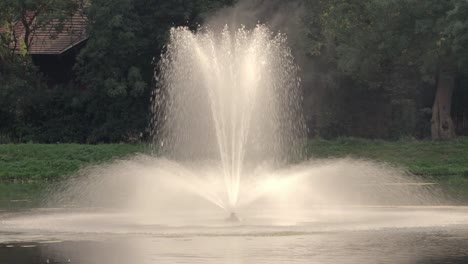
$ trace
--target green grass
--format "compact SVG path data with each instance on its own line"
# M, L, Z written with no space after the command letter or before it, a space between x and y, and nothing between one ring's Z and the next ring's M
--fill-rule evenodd
M385 162L406 168L410 172L417 175L441 177L439 176L451 176L455 175L464 178L468 178L468 138L463 138L447 142L417 141L406 140L390 142L392 141L353 139L339 139L331 141L323 140L314 140L309 142L306 148L306 156L313 158L338 158L347 157L368 159Z
M87 166L129 156L138 152L144 152L144 145L115 144L101 145L55 144L57 145L25 144L15 145L0 145L0 208L15 208L34 207L39 201L43 191L47 189L47 180L56 180L70 175ZM324 140L310 140L304 150L308 158L339 158L348 157L374 160L388 163L405 168L413 174L421 175L437 182L449 192L461 197L468 202L468 138L445 142L419 141L390 141L355 139Z
M308 142L305 151L308 158L340 158L344 157L361 158L385 162L406 168L410 172L418 175L439 177L446 176L459 176L464 179L468 177L468 137L448 142L416 141L405 140L401 141L391 141L356 139L347 138L334 140L312 140ZM36 144L22 144L18 145L9 144L0 146L0 180L6 180L11 179L28 181L33 180L55 179L73 174L81 168L93 164L97 164L114 159L126 157L135 153L144 151L144 145L117 144L101 145L55 144L50 145Z
M137 152L143 151L143 145L118 144L100 145L59 144L43 145L45 144L21 144L19 145L8 144L4 145L0 145L0 180L16 180L23 181L54 179L72 174L84 167L92 164L96 164L110 160L127 156Z
M398 141L390 141L355 139L348 138L329 141L325 140L317 140L309 141L306 147L305 151L308 158L342 158L346 157L362 159L366 159L388 163L405 169L413 174L422 176L428 181L437 183L442 187L444 191L463 203L468 202L468 138L463 138L447 142L419 141L404 140Z

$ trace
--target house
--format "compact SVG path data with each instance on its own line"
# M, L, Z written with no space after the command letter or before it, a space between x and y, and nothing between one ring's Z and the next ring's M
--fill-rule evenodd
M12 49L18 54L24 52L25 48L30 55L35 65L39 67L49 85L61 84L69 82L73 77L73 67L80 50L86 43L88 39L88 35L86 31L87 21L86 17L80 12L78 12L61 22L57 21L53 21L43 26L36 26L35 21L38 18L32 13L27 15L25 21L18 21L13 25L12 36L13 34Z
M53 23L46 28L40 30L35 33L29 51L32 57L33 61L44 75L50 84L59 83L65 83L72 79L73 68L77 56L81 48L83 48L88 38L86 31L86 19L79 15L75 15L68 20L64 22L62 30L57 33L51 33L50 28L57 26Z

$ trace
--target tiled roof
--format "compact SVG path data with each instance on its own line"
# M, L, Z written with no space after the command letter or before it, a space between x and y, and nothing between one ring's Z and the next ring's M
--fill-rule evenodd
M33 35L32 43L31 43L29 51L30 54L60 54L87 39L86 28L86 21L81 15L75 15L65 22L63 29L58 33L53 29L57 26L56 22L49 25L36 31Z
M35 30L32 34L32 41L29 48L29 54L36 55L44 54L45 55L61 54L74 46L84 41L88 38L86 31L86 18L79 14L76 14L68 19L64 22L62 30L58 33L55 29L58 25L58 21L51 23L44 27ZM14 28L16 37L20 43L24 38L24 25L18 21Z

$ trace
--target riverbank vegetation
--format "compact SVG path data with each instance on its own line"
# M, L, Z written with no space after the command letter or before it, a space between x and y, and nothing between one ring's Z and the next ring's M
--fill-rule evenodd
M149 148L142 144L113 144L89 145L67 144L6 144L0 146L0 208L18 208L35 206L41 199L42 195L46 193L51 183L65 179L74 174L80 169L87 166L109 162L116 159L128 158L138 153L147 153ZM312 140L307 143L304 150L305 159L346 158L364 159L387 163L404 169L411 173L421 176L425 182L437 183L455 197L462 201L468 201L468 138L462 138L448 142L419 141L409 140L389 141L346 138L342 138L334 140Z
M313 140L309 142L306 148L306 156L313 158L341 158L346 157L362 159L367 159L387 163L404 168L414 175L441 177L455 175L468 177L468 138L462 138L448 142L407 140L390 141L357 139L343 139L332 140Z
M84 145L72 144L5 144L0 146L0 181L11 182L46 181L52 180L57 180L70 175L78 171L79 169L90 165L97 164L115 159L121 158L143 151L143 145L121 144Z
M365 159L388 163L405 169L414 174L434 178L442 178L452 176L468 178L468 138L462 138L448 142L419 141L409 140L390 141L344 138L333 140L310 140L304 150L306 159L337 158L349 157L359 159ZM70 175L87 166L127 157L140 153L146 153L148 149L144 144L113 144L91 145L65 144L6 144L0 146L0 180L7 181L29 181L56 180Z

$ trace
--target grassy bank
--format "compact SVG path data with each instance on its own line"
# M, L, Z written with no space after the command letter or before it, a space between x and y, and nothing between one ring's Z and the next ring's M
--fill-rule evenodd
M339 139L331 141L321 140L310 141L306 148L306 153L308 157L317 158L340 158L344 157L361 158L385 162L406 168L410 173L426 176L451 176L468 177L468 137L456 140L447 142L417 141L388 141L374 140L352 139Z
M321 140L316 140L308 142L306 149L306 156L313 158L340 158L347 157L373 160L387 163L404 168L413 174L419 175L425 178L429 182L435 182L439 184L449 193L460 201L468 202L468 137L448 142L416 141L388 141L374 140L352 139L339 139L331 141Z
M368 159L385 162L406 168L413 174L428 176L458 176L458 178L468 178L468 138L447 142L415 141L389 141L354 139L320 140L309 141L305 150L307 156L311 158L338 158L347 157ZM135 153L144 151L145 147L141 145L119 144L95 145L61 144L53 145L31 144L24 144L18 145L9 144L0 146L0 180L17 180L21 181L51 179L67 176L88 165L97 164L114 159L126 157Z
M57 144L46 145L40 144L21 144L19 145L7 144L5 145L0 145L0 180L7 181L5 180L20 181L54 179L72 174L81 168L92 164L96 164L110 160L124 157L143 150L143 145L118 144L100 145Z
M0 208L18 208L35 206L39 198L48 185L45 181L59 179L75 173L81 168L91 165L129 156L138 152L144 152L146 148L142 145L119 144L99 145L59 144L55 145L24 144L22 145L0 145ZM341 158L346 157L375 160L388 163L405 168L412 173L426 177L428 181L433 181L437 182L446 188L448 192L455 194L462 198L461 200L468 201L468 139L464 139L448 142L414 141L397 141L393 142L376 140L350 139L329 140L310 140L304 150L308 158Z

